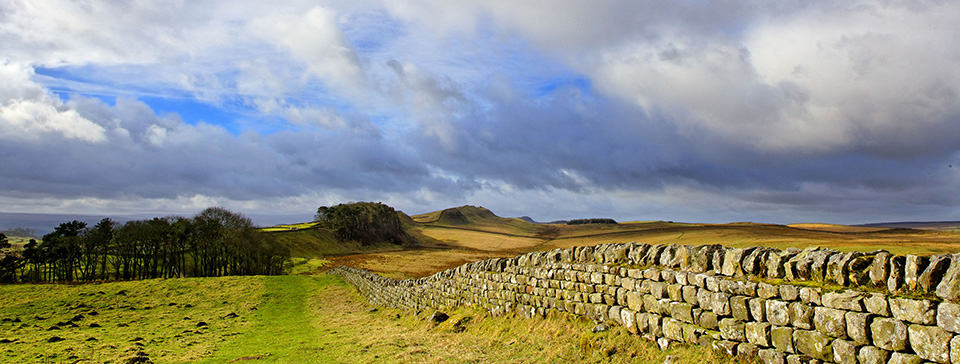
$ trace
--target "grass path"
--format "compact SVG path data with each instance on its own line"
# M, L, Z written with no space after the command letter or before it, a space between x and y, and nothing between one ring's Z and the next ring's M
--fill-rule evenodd
M218 363L240 359L257 359L271 361L296 362L310 362L318 348L316 343L321 333L316 332L309 314L309 299L322 285L331 284L326 276L287 275L262 277L265 285L264 301L252 319L253 325L244 333L217 350L213 356L201 362Z
M463 308L447 311L451 319L438 325L428 321L429 312L416 313L389 308L369 306L354 288L335 276L320 274L315 276L291 276L265 277L264 299L246 332L232 339L203 361L214 363L235 361L316 363L405 362L662 362L667 355L676 355L683 361L706 363L735 363L736 359L722 357L695 347L679 346L662 353L654 344L627 333L619 327L603 333L589 332L593 324L571 317L543 319L525 319L514 317L493 317L480 310Z

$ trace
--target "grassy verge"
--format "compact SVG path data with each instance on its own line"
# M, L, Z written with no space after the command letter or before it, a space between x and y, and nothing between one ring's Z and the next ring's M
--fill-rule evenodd
M694 360L703 363L733 363L739 361L691 346L677 346L662 352L652 343L618 328L602 333L591 333L593 324L574 317L539 319L526 319L515 317L493 317L480 310L465 307L449 311L450 319L438 325L428 319L431 312L414 313L390 308L370 306L354 289L335 276L319 275L314 277L306 276L267 277L267 293L250 329L224 346L204 362L223 362L241 359L254 359L271 362L338 363L369 362L575 362L663 362L668 355L675 355L682 361Z
M603 333L591 333L592 323L570 316L536 319L493 317L476 308L458 308L447 312L451 319L436 325L428 319L432 312L418 313L369 305L357 291L337 277L320 273L264 277L235 277L157 280L80 285L24 285L0 286L0 362L124 362L140 357L157 363L182 362L220 363L238 361L316 363L391 362L663 362L668 355L677 356L682 362L717 363L739 362L693 346L676 346L662 352L654 344L617 327ZM305 273L322 266L323 262L307 260ZM63 340L49 342L55 335Z
M130 282L76 285L0 285L0 336L0 348L0 362L72 362L83 359L94 362L123 361L139 356L158 362L179 362L193 360L207 355L222 342L248 329L250 314L257 308L264 287L259 277L224 277L218 278L160 279Z

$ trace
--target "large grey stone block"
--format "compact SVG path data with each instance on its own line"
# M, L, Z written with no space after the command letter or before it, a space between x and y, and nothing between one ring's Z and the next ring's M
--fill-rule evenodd
M663 319L662 330L663 336L672 340L678 341L682 342L684 340L683 329L682 325L680 321L673 319L667 318Z
M842 292L829 292L824 294L821 299L822 305L829 308L840 309L851 311L856 311L860 312L864 311L863 299L866 295L864 293L851 290L847 290Z
M795 347L798 352L820 360L833 361L833 352L831 339L824 335L816 331L806 330L795 330L793 334Z
M763 364L784 364L786 363L784 354L774 349L762 349L758 351L758 356Z
M879 287L886 288L889 271L889 261L892 256L889 252L881 252L876 254L874 258L873 263L870 267L870 280L875 287Z
M688 323L693 323L693 317L692 313L693 305L687 303L675 302L670 303L671 316L676 319Z
M744 296L734 296L730 298L730 308L732 317L735 319L746 322L751 320L749 312L749 308L747 303L748 297Z
M744 326L747 341L758 346L765 347L771 347L770 332L772 325L768 323L760 322L747 322Z
M724 319L720 320L719 327L721 335L724 339L736 341L746 341L744 322L729 318Z
M828 336L836 338L846 338L845 311L823 307L816 307L814 310L814 318L813 316L814 327L821 333Z
M907 322L926 325L934 325L936 322L936 312L937 308L933 301L921 299L912 299L896 297L889 298L890 310L894 318Z
M787 353L794 353L795 351L793 340L793 333L794 329L790 327L780 326L771 327L770 332L772 345L779 351Z
M898 352L895 352L891 354L888 364L921 364L923 360L919 356L911 354Z
M865 346L860 348L857 358L861 364L885 364L888 360L891 353L887 351L873 346Z
M814 309L809 305L798 302L794 302L790 304L789 309L790 321L793 326L803 329L814 329L813 323Z
M948 302L941 302L937 308L937 314L936 318L938 326L943 329L955 333L960 333L960 304Z
M839 339L835 339L832 344L833 350L833 361L840 364L857 364L857 354L859 347L854 343L850 341Z
M890 316L890 312L887 297L885 294L876 293L872 293L867 296L864 300L865 307L868 312L878 315L883 316Z
M928 360L938 363L950 363L950 358L949 345L953 335L945 330L935 326L913 325L909 325L908 331L909 341L910 345L916 354L922 358Z
M894 351L901 351L906 348L907 338L907 326L900 320L888 318L876 318L870 325L872 338L875 346L885 350Z
M786 326L790 324L790 316L787 302L776 300L769 300L765 301L767 321L778 326Z
M761 322L766 320L765 313L765 300L761 298L753 298L748 301L748 303L752 320Z
M873 316L871 313L851 312L845 312L845 318L847 335L851 340L859 345L867 345L871 344L869 334L869 324Z

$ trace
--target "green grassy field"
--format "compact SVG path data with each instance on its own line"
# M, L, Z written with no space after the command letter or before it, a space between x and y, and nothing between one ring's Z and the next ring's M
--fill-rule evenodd
M0 285L0 362L125 362L142 357L158 363L177 362L218 363L240 361L316 363L395 362L663 362L667 355L704 363L732 363L740 361L690 346L676 346L662 353L654 344L617 328L601 333L591 333L592 323L569 316L535 319L490 316L482 311L466 308L449 311L450 320L436 326L427 319L432 312L413 312L369 305L353 287L336 277L318 271L324 262L316 260L302 262L300 275L174 279L80 285ZM62 327L50 330L59 321ZM54 336L63 340L50 342Z

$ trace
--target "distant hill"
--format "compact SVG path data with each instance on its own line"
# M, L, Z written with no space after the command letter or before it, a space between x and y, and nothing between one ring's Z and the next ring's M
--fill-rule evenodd
M518 219L526 221L532 223L539 223L532 218L528 216L520 216L522 217L518 217Z
M524 219L500 217L488 209L480 206L466 205L412 216L413 220L422 225L429 226L439 226L454 227L466 229L477 229L509 234L532 235L542 230L542 225Z
M918 221L914 222L886 222L855 225L853 226L870 227L894 228L909 229L934 230L960 230L960 221Z

